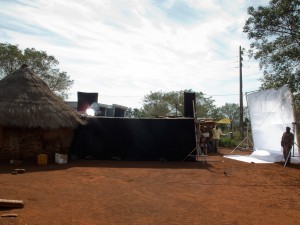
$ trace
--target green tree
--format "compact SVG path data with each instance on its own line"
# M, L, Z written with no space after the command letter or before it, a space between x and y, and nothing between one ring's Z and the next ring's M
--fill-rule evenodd
M253 56L260 61L260 66L264 71L264 76L259 80L262 81L261 89L277 88L287 84L293 93L299 93L300 81L300 70L299 66L300 58L300 5L299 0L271 0L268 6L260 6L256 9L253 7L249 7L248 10L249 17L246 22L243 31L248 34L248 38L253 40L250 46L250 56Z
M0 79L9 74L13 72L20 67L20 66L23 62L23 56L22 52L18 47L18 46L7 44L0 43Z
M184 92L194 92L191 90L183 90L185 91L162 92L163 91L157 92L152 92L144 97L143 102L143 106L142 110L145 117L169 116L179 117L184 115ZM195 92L196 102L195 106L196 108L196 117L210 117L215 107L213 103L214 101L210 98L206 98L202 92Z
M169 105L172 104L167 100L166 100L168 97L165 93L161 92L152 92L148 95L144 96L143 102L143 106L142 110L144 111L144 116L147 117L166 116L170 113L173 108L174 107Z
M70 79L66 72L60 71L57 67L59 64L58 60L53 56L49 55L44 51L38 51L33 48L27 48L23 51L19 49L18 45L13 45L6 43L0 43L0 79L18 69L22 64L26 64L39 76L46 82L51 90L56 94L64 99L68 98L68 91L72 86L74 81Z
M222 114L225 117L229 118L231 121L231 130L235 130L234 129L239 127L239 126L240 108L238 104L232 103L226 103L225 105L220 107L219 110Z
M131 118L139 118L144 117L143 111L139 109L135 108L128 108L126 111L126 117Z
M216 107L211 110L211 114L210 118L214 120L219 120L223 118L224 118L224 116L222 112L220 111L220 107Z

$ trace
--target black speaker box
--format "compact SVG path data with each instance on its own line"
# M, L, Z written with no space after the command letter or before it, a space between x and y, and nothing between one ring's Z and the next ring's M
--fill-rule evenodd
M85 112L88 107L93 103L96 102L98 102L98 93L91 93L81 92L77 92L78 100L77 107L77 111L81 112Z
M192 117L193 119L196 110L195 99L195 93L192 93L184 92L184 117Z

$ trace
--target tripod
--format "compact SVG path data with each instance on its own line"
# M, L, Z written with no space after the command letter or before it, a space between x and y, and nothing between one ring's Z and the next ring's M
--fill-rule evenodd
M284 167L286 167L288 161L290 157L295 157L294 152L294 145L297 145L299 149L299 146L294 142L293 141L293 146L289 151L288 155L285 161ZM291 155L291 154L293 150L293 155Z
M241 149L251 149L253 148L253 144L249 138L248 129L249 129L249 125L247 122L247 130L246 137L240 142L236 148L234 148L234 150L230 153L232 153L238 148L242 148L239 146L245 146L245 147Z
M206 156L208 155L204 155L204 154L199 145L199 143L197 137L197 133L196 135L196 147L182 160L184 161L189 157L195 157L196 162L197 161L201 161L204 165L206 161ZM192 154L196 151L196 155Z
M204 155L201 149L199 144L200 136L200 123L197 130L197 122L195 116L195 104L193 100L193 105L194 119L195 131L196 147L182 160L184 161L189 157L195 157L195 160L198 161L202 161L203 164L205 164L206 160L206 155ZM192 154L196 151L196 155Z

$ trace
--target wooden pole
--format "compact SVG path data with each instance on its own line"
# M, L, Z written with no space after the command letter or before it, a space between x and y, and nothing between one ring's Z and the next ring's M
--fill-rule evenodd
M24 202L21 200L16 200L4 199L0 199L0 208L23 208L24 206Z
M240 133L242 138L244 138L244 134L243 121L243 92L242 88L243 90L242 77L242 59L243 61L242 54L242 50L240 45L239 50L239 69L240 85L240 119L239 123L240 127Z

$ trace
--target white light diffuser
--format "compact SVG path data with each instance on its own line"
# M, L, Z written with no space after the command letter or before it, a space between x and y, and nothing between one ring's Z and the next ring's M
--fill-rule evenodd
M297 135L296 129L293 129L295 118L293 106L292 95L288 87L284 86L278 89L271 89L260 91L254 92L247 94L247 100L249 113L250 117L252 134L253 138L254 150L268 150L282 152L280 143L282 135L285 130L287 126L291 127L291 131L294 132L295 136ZM297 150L298 153L298 147Z
M266 163L279 162L284 160L282 151L281 142L282 135L285 131L287 126L291 127L291 130L294 134L295 138L294 142L295 142L292 152L292 162L299 163L299 146L297 138L297 131L295 123L296 121L294 111L292 94L287 86L284 86L278 89L270 89L261 91L251 92L246 95L251 124L251 128L253 140L253 148L254 152L249 156L225 156L228 158L234 159L245 162Z

